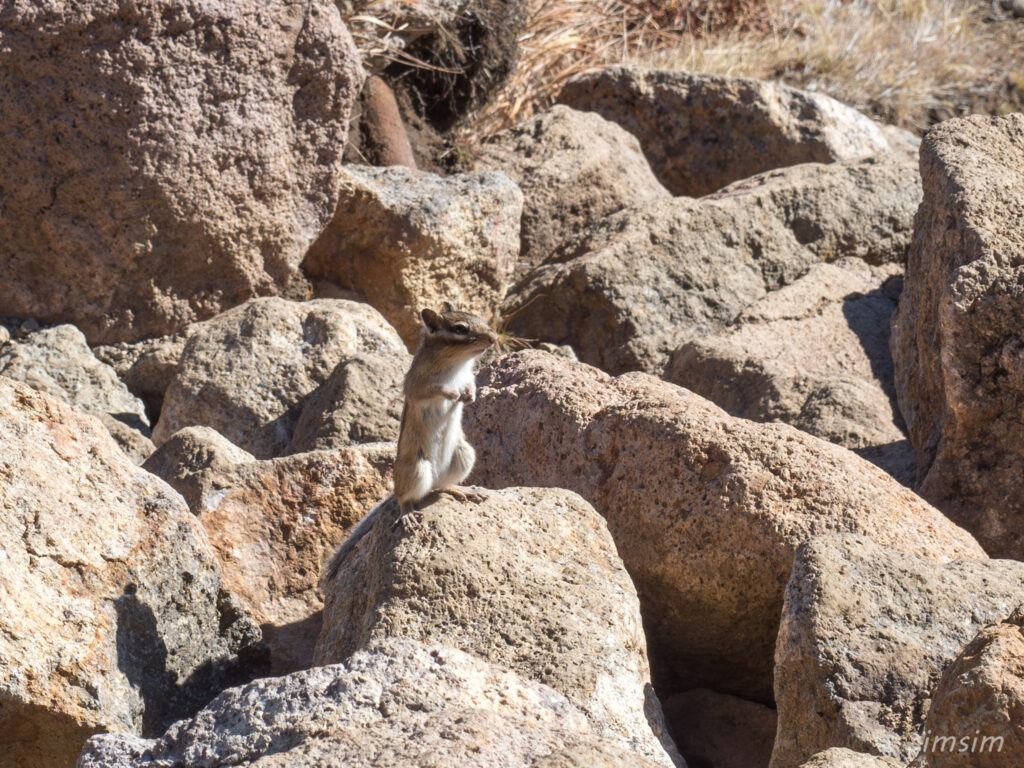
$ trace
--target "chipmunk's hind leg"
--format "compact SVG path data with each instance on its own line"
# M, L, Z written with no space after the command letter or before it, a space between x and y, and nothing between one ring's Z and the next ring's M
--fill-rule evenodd
M400 511L400 515L395 523L411 530L419 527L422 521L422 514L417 508L420 501L430 493L433 482L433 475L431 463L425 459L419 459L413 464L411 469L407 472L396 473L396 496L398 500Z
M447 470L439 480L439 492L449 495L459 501L471 501L478 504L488 498L480 489L461 487L457 484L470 474L475 463L475 450L463 437L456 446Z

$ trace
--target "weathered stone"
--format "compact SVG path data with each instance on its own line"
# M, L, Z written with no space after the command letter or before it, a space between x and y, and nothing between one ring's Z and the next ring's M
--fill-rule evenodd
M588 366L542 352L530 351L504 357L481 372L477 402L466 412L466 431L478 454L472 481L493 488L516 485L567 487L583 496L605 517L619 553L637 588L655 671L666 668L663 695L695 687L708 687L761 701L770 700L773 651L784 590L797 545L813 536L828 532L861 532L882 544L934 560L984 556L971 537L882 471L846 450L781 424L764 425L731 417L696 394L648 375L633 373L614 378Z
M849 256L874 264L903 261L920 192L915 170L910 165L864 164L858 165L802 165L745 180L705 199L675 198L609 216L561 248L554 260L530 272L510 293L504 308L510 330L525 338L572 345L582 360L614 373L637 369L661 375L671 353L691 338L710 334L734 320L745 308L800 277L814 264Z
M312 668L281 677L263 679L225 692L192 719L177 723L161 739L144 741L115 734L91 738L77 768L170 768L181 765L201 765L211 768L245 765L255 768L308 768L330 766L415 768L456 765L471 768L563 768L596 764L582 761L604 753L613 765L651 768L654 764L590 733L584 716L556 691L455 650L395 640L358 653L344 664Z
M220 561L225 585L260 625L271 654L272 673L282 674L310 666L314 645L320 632L323 598L319 585L322 567L335 548L375 504L391 492L390 472L395 445L384 443L300 454L259 462L207 428L188 428L173 435L145 465L182 494L204 527Z
M286 454L380 441L397 442L404 402L402 388L405 373L412 359L407 353L397 352L386 357L378 355L359 355L342 359L327 380L305 398Z
M822 751L818 753L805 762L801 764L800 768L903 768L903 763L890 758L867 754L837 747Z
M833 535L813 539L798 550L786 594L776 650L775 687L779 724L771 768L794 768L822 749L838 747L892 757L906 764L922 746L924 719L932 692L944 669L984 623L1007 616L1021 600L1024 583L1024 563L1007 560L963 559L939 565L912 553L898 552L858 535Z
M675 195L700 196L768 170L805 163L854 162L892 153L882 128L864 114L825 95L754 79L620 66L575 76L562 90L558 100L578 110L593 111L619 124L637 138L658 179Z
M122 342L117 344L94 347L93 352L98 359L112 367L131 393L143 401L151 423L157 423L165 393L178 370L178 364L183 353L188 331L179 334L157 337L136 342Z
M259 631L224 590L214 555L201 528L179 496L158 479L129 463L98 420L22 384L0 377L0 731L0 764L41 768L71 765L88 735L104 729L153 734L200 707L225 686L241 681L238 652L249 653Z
M0 348L1 348L10 341L10 334L8 330L4 325L0 325Z
M650 688L649 669L636 594L601 517L579 495L560 489L513 488L489 493L487 500L477 505L443 498L423 508L424 534L411 533L393 524L399 513L393 499L325 584L324 625L313 662L323 665L343 660L359 649L384 638L403 637L459 649L558 690L586 714L595 733L664 765L673 765L658 738L666 739L659 705Z
M183 427L196 425L211 426L233 443L260 458L270 458L286 450L299 417L302 399L326 380L339 362L353 356L406 358L402 341L375 310L364 304L340 300L290 302L276 297L254 300L192 328L178 371L167 391L160 418L152 437L158 446ZM386 392L377 406L382 409L390 408Z
M6 225L0 252L0 307L11 314L78 325L92 343L111 343L170 333L254 296L282 290L296 273L304 254L333 213L350 110L364 79L359 56L334 4L328 0L295 3L284 0L155 0L143 4L93 0L47 3L13 0L0 13L0 91L6 95L0 108L0 218Z
M1024 459L1024 342L1020 339L1024 320L1024 248L1022 208L1007 202L1024 199L1024 114L998 118L975 116L942 123L927 134L920 152L925 195L915 223L915 236L910 249L905 289L893 319L892 349L896 370L897 397L917 453L919 492L975 535L991 555L1024 559L1024 481L1019 467Z
M520 234L519 274L543 262L565 240L602 218L628 207L643 206L672 196L654 176L634 136L592 112L580 112L563 105L555 105L551 109L500 135L484 148L476 167L504 172L518 183L525 195Z
M70 324L30 332L23 339L11 342L0 349L0 375L25 383L37 390L61 399L81 410L99 417L119 445L135 463L142 463L152 450L152 444L149 438L149 423L142 403L130 393L111 367L99 361L89 348L82 332Z
M712 766L716 768L767 768L771 754L776 728L776 711L763 705L706 689L695 689L668 698L664 703L665 717L669 731L690 767Z
M1024 606L1020 606L1006 621L984 627L947 668L932 695L924 730L925 742L915 764L932 768L960 768L969 763L974 768L1017 768L1024 753Z
M424 307L436 307L449 300L456 308L489 318L494 315L510 283L519 247L519 223L524 198L516 185L501 173L483 172L444 177L400 167L378 168L347 166L334 219L310 250L303 267L314 277L330 280L343 288L352 289L382 313L412 349L415 345L420 328L419 311Z
M914 482L914 453L902 430L902 420L895 405L892 361L889 350L889 326L902 282L902 269L897 265L871 266L858 259L843 259L831 264L816 264L803 276L745 309L725 331L691 339L672 355L663 377L711 400L732 415L763 422L781 421L832 442L851 448L908 484Z

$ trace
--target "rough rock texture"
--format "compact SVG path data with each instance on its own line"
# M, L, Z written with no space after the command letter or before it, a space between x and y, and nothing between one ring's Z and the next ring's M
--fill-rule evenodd
M665 718L670 733L690 768L767 768L775 735L777 718L774 710L761 704L705 689L694 689L668 698L664 703Z
M928 133L920 150L925 196L915 222L915 234L908 258L906 287L893 320L892 350L896 368L897 396L917 453L919 491L949 516L973 532L991 555L1024 559L1024 482L1019 468L1024 456L1024 343L1020 334L1024 321L1024 210L1008 201L1024 199L1024 114L997 118L977 116L947 121Z
M914 479L914 453L902 429L902 419L895 405L892 361L889 349L889 326L902 283L902 269L897 265L871 266L858 259L843 259L831 264L816 264L803 276L745 309L725 331L691 339L672 355L663 377L709 399L733 415L762 422L781 421L856 451L909 485Z
M27 386L0 377L0 734L0 765L51 768L71 765L88 735L107 729L149 734L194 711L225 686L239 681L238 653L259 640L258 630L225 592L213 552L199 524L178 495L158 479L129 463L97 420Z
M326 0L295 3L284 0L156 0L142 4L95 0L47 3L13 0L0 13L0 158L0 218L6 225L0 252L0 307L10 314L78 325L93 344L126 341L173 332L255 295L281 290L295 274L306 250L333 214L350 109L364 79L359 56L334 4Z
M151 423L156 423L163 404L164 394L177 372L180 359L183 353L187 337L187 331L179 334L157 337L136 342L122 342L117 344L94 347L93 352L98 359L112 367L131 393L142 400Z
M348 445L383 441L396 442L399 433L403 404L402 384L411 359L407 353L397 352L388 356L372 355L358 355L342 359L328 378L303 400L300 413L286 453L298 453L312 450L342 447Z
M383 638L401 637L457 648L560 691L586 714L595 732L664 765L672 765L657 736L665 737L660 707L650 688L649 670L637 596L601 517L577 494L559 489L514 488L489 494L480 505L441 498L423 509L423 533L408 534L403 526L393 526L398 510L393 502L381 510L377 521L323 586L326 596L323 629L313 662L324 665L344 660L357 650Z
M192 328L177 373L166 393L164 405L152 437L158 446L183 427L197 425L212 427L238 446L260 458L270 458L284 451L292 438L302 399L326 380L339 362L354 356L404 358L406 348L378 312L364 304L342 300L288 301L278 298L256 299ZM390 407L382 399L377 408Z
M801 764L800 768L903 768L903 763L890 758L867 754L837 747L820 752Z
M920 195L916 170L907 164L812 165L776 170L734 185L707 199L678 198L620 212L602 220L559 250L553 262L535 269L514 287L504 307L511 330L523 337L573 346L580 359L614 373L637 369L660 375L671 353L691 337L710 334L736 318L743 309L804 274L813 264L846 256L860 258L872 264L903 261Z
M656 765L590 733L585 717L554 690L456 650L426 646L400 639L361 652L343 664L315 668L283 677L263 679L225 692L192 719L177 723L160 739L147 741L116 735L95 736L88 743L77 768L170 768L182 765L201 765L211 768L245 765L254 768L313 768L317 766L440 768L457 765L472 768L560 768L613 765L647 768ZM606 762L592 760L604 753Z
M662 695L695 687L709 687L765 702L771 698L772 657L784 589L797 545L813 536L830 531L859 531L886 545L934 560L984 556L975 540L885 473L846 450L781 424L764 425L731 417L711 403L684 389L639 372L614 378L588 366L534 350L503 358L480 372L478 400L466 413L466 430L478 456L472 480L490 488L518 485L567 487L585 497L605 517L619 553L639 592L652 661L668 669Z
M925 712L942 671L985 623L1007 616L1021 602L1024 562L968 559L938 565L911 553L896 552L860 536L840 535L817 538L799 548L786 594L776 650L775 688L779 722L771 768L794 768L816 752L834 746L893 757L906 764L922 746Z
M37 390L61 399L81 410L99 417L121 448L135 463L140 463L151 453L152 445L149 439L149 423L142 403L131 394L111 367L99 361L89 348L81 331L69 324L28 333L22 340L10 342L0 349L0 375L25 383Z
M637 138L658 179L675 195L703 196L736 181L768 170L805 163L854 162L892 153L882 128L864 114L825 95L754 79L616 66L572 78L562 90L558 100L578 110L593 111L619 124Z
M974 768L1017 768L1024 753L1024 606L1020 606L1006 621L984 627L947 668L933 693L923 734L928 738L915 764L932 768L961 768L968 764ZM949 742L950 736L955 737L955 745ZM944 739L936 744L935 737Z
M394 444L377 444L300 454L259 462L207 428L187 428L172 436L144 466L182 493L201 520L220 561L224 582L262 627L264 639L270 650L273 673L281 674L308 667L320 629L323 600L318 584L324 562L368 510L391 492L390 475Z
M493 143L485 146L477 164L478 168L503 171L518 183L524 194L519 262L519 272L542 263L564 240L604 217L628 207L643 206L672 196L655 177L641 151L636 138L617 125L591 112L580 112L563 105L555 105L551 109L496 137Z
M519 247L519 222L524 198L516 185L501 173L483 172L444 177L405 168L372 168L347 166L335 217L308 254L304 266L313 277L330 280L343 288L352 289L380 311L412 349L419 335L419 310L449 301L458 309L492 318L510 283Z
M10 341L10 333L5 326L0 325L0 348L1 348Z

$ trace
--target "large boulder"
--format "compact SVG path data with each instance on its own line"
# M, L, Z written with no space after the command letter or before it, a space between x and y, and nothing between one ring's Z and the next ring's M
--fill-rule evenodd
M821 751L800 765L800 768L903 768L904 764L891 758L883 757L855 751L839 747Z
M1024 482L1019 467L1024 458L1024 349L1020 334L1024 321L1024 294L1021 290L1024 256L1019 207L1013 201L1024 199L1024 114L999 118L975 116L942 123L927 134L920 150L925 197L915 221L915 233L908 259L906 286L893 320L892 349L896 369L897 397L917 453L919 492L956 521L973 532L991 555L1024 559Z
M575 766L651 768L656 765L590 733L585 717L558 692L456 650L426 646L407 640L394 640L360 652L343 664L319 667L281 677L263 679L223 693L195 717L175 724L161 739L146 740L118 735L97 736L88 741L77 768L166 768L197 765L214 768L244 765L256 768L313 768L320 766L419 768L457 765L472 768L571 768Z
M930 697L942 672L984 624L1007 616L1020 603L1024 592L1024 563L1008 560L964 559L942 564L883 546L862 536L836 535L816 538L799 549L786 593L776 651L775 689L779 720L771 768L795 768L821 749L839 747L891 757L905 764L921 749Z
M0 217L6 228L0 251L0 304L8 314L76 324L94 344L124 341L173 332L252 297L282 290L297 272L304 253L333 214L350 111L363 80L359 56L333 2L318 0L298 4L282 0L156 0L144 4L91 0L40 4L31 0L13 0L0 13L0 167Z
M457 648L557 690L586 714L595 733L666 766L673 765L658 737L665 738L659 705L653 695L637 596L601 517L578 495L561 489L512 488L492 493L479 505L443 499L424 507L422 524L428 533L420 536L394 524L398 510L393 500L382 509L374 525L325 581L324 621L314 660L318 664L335 663L379 639L402 637Z
M667 727L679 750L691 768L768 768L776 730L777 716L774 710L764 705L706 689L694 689L670 697L663 703Z
M355 357L407 359L405 346L385 320L372 307L356 302L326 299L295 303L277 297L254 300L192 328L180 361L178 371L167 390L160 418L152 437L158 446L184 426L207 425L258 458L269 458L286 451L300 417L302 399L324 383L338 364ZM374 400L376 381L362 381L371 391L359 393L377 409L387 410L395 393L385 390Z
M88 735L104 729L152 735L199 708L224 687L242 681L260 632L224 589L216 559L203 531L178 494L160 480L130 463L96 419L19 383L0 377L0 734L0 765L53 768L71 765Z
M563 105L556 106L499 135L482 148L483 153L476 163L478 168L502 171L518 183L524 194L518 273L541 263L565 240L602 218L628 207L643 206L672 196L655 178L635 138L617 125L591 112L580 112Z
M393 444L380 443L326 451L319 451L260 461L241 451L209 428L195 427L176 432L144 465L182 494L201 521L220 562L225 584L261 627L271 655L272 673L281 674L310 666L314 645L320 632L323 596L318 585L323 565L339 542L344 540L367 511L390 493L390 473L394 452Z
M915 765L930 768L960 768L968 763L974 768L1017 768L1024 753L1024 606L1020 606L1007 620L984 627L947 668L934 691L924 728L925 740Z
M519 249L519 233L523 196L516 185L500 172L482 172L443 177L402 167L378 168L347 166L335 217L308 253L304 266L309 274L355 292L381 312L412 349L418 339L421 309L451 302L456 308L490 318L495 315L510 283Z
M895 403L892 360L889 350L889 327L902 282L902 267L892 264L872 266L858 259L843 259L831 264L818 264L794 282L772 293L744 310L727 329L711 335L694 337L673 353L663 377L709 399L735 416L760 421L780 421L854 450L908 484L914 480L914 457Z
M754 79L620 66L576 76L565 85L557 99L575 109L596 112L636 136L656 176L674 195L701 196L767 170L805 163L854 162L891 154L890 144L880 126L860 112L825 95Z
M466 413L466 431L478 454L472 480L488 487L519 485L566 487L582 495L605 517L618 551L638 590L654 668L665 667L664 694L696 687L710 687L760 701L770 700L773 654L783 596L797 546L816 534L847 531L862 533L887 546L933 560L984 556L976 541L878 468L844 449L781 424L760 424L732 417L700 396L645 374L633 373L614 378L592 367L536 350L505 357L481 371L477 402Z
M744 181L705 199L674 198L610 215L564 245L550 263L537 267L512 289L504 307L511 330L522 337L573 346L581 360L615 373L638 369L660 375L671 354L687 340L717 331L766 294L794 281L816 263L848 256L874 264L903 261L919 196L916 170L908 164L811 165L770 172Z
M84 335L72 325L62 325L33 332L0 348L0 375L25 383L37 390L61 399L70 404L101 419L121 448L136 463L141 463L154 449L149 437L149 422L142 402L132 395L111 367L98 360L88 346Z

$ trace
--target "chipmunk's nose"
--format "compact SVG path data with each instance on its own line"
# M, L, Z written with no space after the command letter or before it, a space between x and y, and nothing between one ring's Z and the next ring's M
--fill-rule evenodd
M498 340L498 336L496 332L492 330L488 330L488 346L495 344Z

